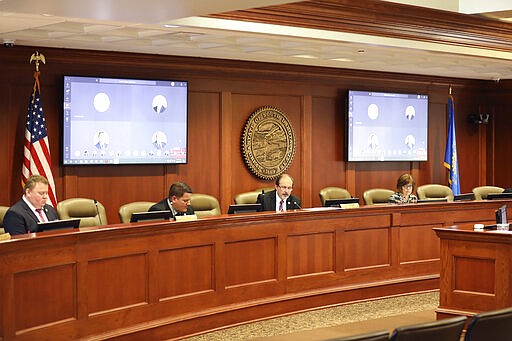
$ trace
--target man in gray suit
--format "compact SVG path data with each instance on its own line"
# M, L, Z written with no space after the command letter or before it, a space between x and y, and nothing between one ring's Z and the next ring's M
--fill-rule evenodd
M4 217L3 223L5 231L13 235L37 232L37 223L57 220L58 216L56 210L50 205L46 204L48 197L48 180L44 177L40 175L32 175L27 180L24 187L24 194L20 200L8 209Z

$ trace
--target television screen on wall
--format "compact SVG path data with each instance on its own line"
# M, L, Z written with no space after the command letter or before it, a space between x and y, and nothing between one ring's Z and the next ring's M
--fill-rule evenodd
M63 84L63 121L62 163L67 166L84 165L147 164L182 164L187 162L187 150L188 85L187 81L171 80L157 80L70 76L65 76Z
M348 90L347 123L347 161L426 161L428 153L428 95L418 94L394 93Z

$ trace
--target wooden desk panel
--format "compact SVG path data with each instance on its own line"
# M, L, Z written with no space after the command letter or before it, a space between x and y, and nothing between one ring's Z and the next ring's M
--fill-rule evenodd
M323 306L390 295L436 289L439 285L439 243L432 235L432 226L447 226L440 218L447 222L472 219L471 211L479 212L474 217L479 221L485 216L493 216L497 201L402 206L390 205L341 210L302 210L284 213L265 213L216 217L187 222L152 222L111 225L100 228L85 228L78 231L56 231L24 236L0 243L1 336L5 339L60 339L93 338L150 339L174 338L228 325ZM463 267L470 267L471 263L461 263ZM432 225L427 217L435 217Z
M466 225L437 229L435 231L441 240L441 267L440 304L437 310L438 317L442 318L457 315L471 316L477 313L512 306L512 231L474 231L472 225Z

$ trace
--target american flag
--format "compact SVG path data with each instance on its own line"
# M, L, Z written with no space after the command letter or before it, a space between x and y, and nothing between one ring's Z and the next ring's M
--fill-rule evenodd
M40 96L39 85L39 80L36 73L35 78L34 90L30 98L28 108L26 123L24 147L24 156L22 170L22 184L24 185L29 176L34 174L38 174L46 177L49 182L49 198L53 206L56 207L57 202L55 190L55 186L52 171L49 143L47 135L47 128Z

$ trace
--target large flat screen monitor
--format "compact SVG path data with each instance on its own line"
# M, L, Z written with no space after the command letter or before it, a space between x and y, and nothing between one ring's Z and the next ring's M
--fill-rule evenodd
M161 211L138 212L132 213L130 221L131 222L149 221L154 220L170 220L170 219L172 215L171 211L167 210L166 210Z
M474 194L472 193L463 193L465 194L454 195L454 201L471 201L475 199Z
M78 228L80 223L80 219L78 218L74 218L70 219L56 220L45 222L38 222L37 225L37 232L42 232L46 231L55 230L69 229Z
M188 85L186 81L129 79L98 77L64 76L62 154L62 161L64 166L130 164L182 164L187 162L187 112L188 108L187 91Z
M495 211L496 221L497 224L508 224L507 209L506 211L507 206L505 204Z
M254 204L233 204L229 206L228 210L228 214L248 213L251 212L258 212L262 211L262 205L258 203Z
M487 195L487 199L490 200L495 200L508 199L512 199L512 193L491 193Z
M329 199L325 200L324 205L324 207L341 207L341 205L348 204L359 203L359 198L347 198L343 199Z
M348 90L348 97L347 120L346 124L347 130L347 161L426 161L428 154L428 95L420 94L392 93Z

